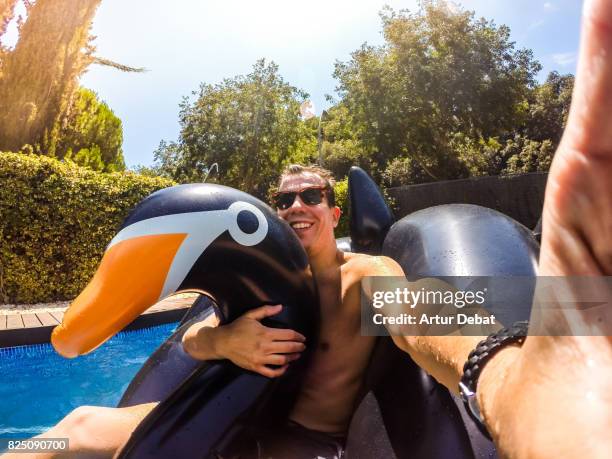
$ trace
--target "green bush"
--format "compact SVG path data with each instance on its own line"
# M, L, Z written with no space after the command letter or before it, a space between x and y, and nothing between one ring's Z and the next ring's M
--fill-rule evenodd
M349 236L349 208L350 206L348 192L348 177L345 177L343 180L336 182L334 188L336 199L336 205L341 209L342 213L339 223L335 231L335 237L337 238ZM398 210L397 203L393 197L388 194L386 188L381 188L382 196L389 207L397 216Z
M346 178L341 181L336 182L334 188L336 204L341 210L342 214L338 225L335 231L336 238L344 237L349 235L349 219L348 184L348 178Z
M49 157L0 152L0 302L29 303L72 299L83 289L91 278L106 247L131 209L146 196L157 190L173 185L170 180L129 173L104 174L79 167L69 162L62 162Z

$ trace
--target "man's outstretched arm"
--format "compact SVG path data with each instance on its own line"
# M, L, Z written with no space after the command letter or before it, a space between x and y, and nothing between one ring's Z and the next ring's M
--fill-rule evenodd
M394 342L399 348L408 353L417 364L454 393L458 393L458 387L463 371L463 366L469 354L485 336L422 336L399 334L397 330L389 330ZM405 274L399 264L389 257L373 257L363 264L362 277L381 277L393 279L393 289L398 285L396 279L405 278ZM406 286L411 289L417 291L424 285L406 282ZM441 282L432 279L428 286L433 290L438 288ZM371 287L364 282L364 294L371 296Z
M502 456L531 458L568 457L609 457L612 446L612 338L608 336L529 336L522 347L509 347L496 354L485 367L478 381L478 400L487 425ZM550 170L543 212L543 232L538 275L551 276L612 276L612 0L587 0L584 5L582 32L578 68L568 123ZM460 378L463 362L480 337L396 337L396 343L405 350L426 370L452 390ZM570 321L581 320L594 330L610 324L595 322L579 310L558 310L559 319ZM390 264L384 268L394 275L399 275Z

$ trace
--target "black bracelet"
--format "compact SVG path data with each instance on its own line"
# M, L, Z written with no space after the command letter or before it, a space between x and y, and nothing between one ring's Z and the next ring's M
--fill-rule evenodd
M476 391L479 377L482 370L488 361L498 352L503 348L510 344L517 343L522 345L527 334L528 328L528 321L521 321L515 323L510 327L501 330L488 336L485 340L481 341L469 355L463 369L463 375L459 384L459 390L466 409L482 433L490 439L492 439L484 423L479 407L476 395Z

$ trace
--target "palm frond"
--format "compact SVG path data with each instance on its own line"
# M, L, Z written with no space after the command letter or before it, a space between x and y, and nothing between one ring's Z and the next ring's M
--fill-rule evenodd
M142 73L148 71L145 67L132 67L122 64L116 62L109 59L103 58L97 56L93 56L93 64L96 64L105 66L112 67L125 72L129 72Z

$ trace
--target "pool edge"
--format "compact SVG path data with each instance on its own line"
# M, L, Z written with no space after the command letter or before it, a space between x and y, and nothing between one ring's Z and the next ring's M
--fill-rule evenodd
M39 326L21 316L22 325L21 327L7 328L0 328L0 348L37 344L49 343L53 328L59 323L49 324L43 325L39 318ZM129 324L123 331L135 330L150 327L167 323L180 321L195 300L191 298L185 298L185 299L169 301L160 308L159 306L142 314ZM23 316L34 316L35 312L30 314L20 314ZM25 324L28 320L31 324Z

